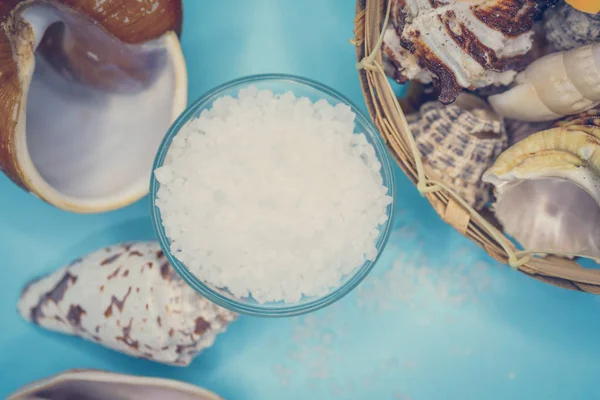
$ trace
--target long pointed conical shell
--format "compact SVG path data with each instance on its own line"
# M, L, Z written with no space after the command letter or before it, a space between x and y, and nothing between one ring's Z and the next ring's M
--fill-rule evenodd
M212 345L215 338L237 315L215 305L202 297L180 279L168 263L158 244L154 242L139 242L110 247L95 252L49 275L28 284L23 291L18 306L19 311L24 318L47 329L77 336L130 355L173 365L188 365L201 350Z
M70 370L29 384L10 395L7 400L62 399L108 399L143 400L222 400L219 396L205 389L189 384L167 379L120 374L98 370Z
M493 166L485 173L482 180L494 184L497 198L494 208L497 217L506 232L522 244L526 250L575 253L600 258L600 129L594 126L598 120L583 117L564 122L559 127L536 133L517 143L500 155Z
M595 107L600 103L600 43L562 52L553 53L545 56L535 61L516 77L517 86L503 93L489 97L489 102L496 112L504 117L533 122L554 120L569 115L576 114Z

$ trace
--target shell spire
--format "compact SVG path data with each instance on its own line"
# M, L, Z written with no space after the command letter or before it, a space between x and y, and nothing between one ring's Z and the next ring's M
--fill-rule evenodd
M552 50L557 51L561 51L568 50L586 45L591 44L600 40L600 14L590 14L576 9L568 5L564 4L547 10L544 14L544 21L543 26L546 39ZM600 13L600 0L597 3ZM590 4L595 0L589 0Z

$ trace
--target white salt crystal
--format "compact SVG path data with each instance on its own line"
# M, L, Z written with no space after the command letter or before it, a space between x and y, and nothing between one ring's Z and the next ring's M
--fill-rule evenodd
M365 262L377 256L376 242L379 235L379 226L388 220L387 207L392 200L382 182L380 162L364 134L355 134L355 114L344 104L331 105L323 99L313 104L307 97L297 98L291 91L278 96L269 91L249 87L240 91L237 98L228 96L217 99L212 108L187 124L173 140L163 166L154 172L160 186L155 204L160 208L164 228L171 242L171 252L197 276L211 286L226 287L236 297L252 296L260 303L275 301L296 302L303 296L320 296L339 286L344 276L352 273Z
M273 98L273 92L269 90L262 90L258 93L257 98L257 105L262 106L267 105Z
M335 105L334 110L334 114L336 118L340 121L347 121L354 122L355 116L351 109L348 105L340 103L340 104ZM360 134L363 135L364 137L364 134Z
M155 170L155 176L158 182L162 184L167 184L173 179L173 175L169 166L164 166Z
M238 98L241 100L252 99L256 98L258 94L258 89L254 86L249 86L249 87L241 89L238 94Z
M290 104L296 101L296 98L293 92L289 91L280 96L281 106L286 106L284 105Z
M325 102L324 104L317 109L317 113L321 118L324 122L325 121L329 122L335 119L335 113L334 109L329 103Z

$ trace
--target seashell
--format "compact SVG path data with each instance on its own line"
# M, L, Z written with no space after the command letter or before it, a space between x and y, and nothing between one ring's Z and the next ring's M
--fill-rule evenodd
M596 0L566 0L566 3L570 5L577 10L592 14L600 13L600 3Z
M579 114L566 117L561 120L555 122L553 126L560 127L564 127L569 128L576 127L582 127L586 129L600 127L600 108L597 108L583 112Z
M19 312L25 319L50 330L78 336L132 356L172 365L186 366L202 350L212 345L217 335L225 330L226 326L236 318L236 314L213 304L199 295L180 278L169 265L157 242L139 242L120 245L96 251L40 279L32 281L23 290L18 306Z
M416 113L418 113L421 105L427 102L436 100L438 96L438 93L432 85L425 85L413 80L408 82L405 84L406 88L404 95L397 99L405 115Z
M504 117L531 122L550 121L569 115L576 114L593 108L600 104L600 43L592 44L567 51L549 54L535 61L516 77L516 86L501 94L490 96L488 100L495 111Z
M439 100L446 105L453 102L463 89L474 89L494 85L507 85L511 83L519 70L526 65L525 55L532 47L533 26L534 20L548 6L557 0L480 0L472 1L450 0L391 0L391 25L386 29L383 44L383 52L386 60L397 67L394 77L398 80L415 79L425 83L435 81L440 87Z
M0 169L18 185L49 203L65 210L83 213L107 211L127 205L147 195L154 156L169 126L184 109L187 102L187 72L179 40L182 21L182 0L143 1L139 0L53 0L37 1L12 0L0 2L0 147Z
M547 10L544 15L544 26L546 39L551 48L555 51L561 51L568 50L586 45L591 44L600 40L600 14L591 14L577 10L567 5L562 5ZM600 2L598 2L598 11L600 11Z
M384 64L387 66L386 73L391 76L399 83L405 83L409 81L417 81L424 84L428 84L433 82L434 76L431 72L422 68L419 64L418 58L408 50L401 46L400 36L398 35L394 26L391 25L386 28L384 35L384 40L382 46Z
M491 198L491 186L482 182L480 177L507 145L506 133L501 119L490 111L486 103L472 95L461 94L455 104L444 106L436 101L426 103L421 106L419 113L407 116L407 120L420 152L424 163L437 173L441 179L474 208L483 208Z
M573 253L598 258L600 254L600 112L592 111L561 122L554 128L535 133L512 146L501 154L493 165L481 179L494 185L497 200L493 207L496 216L506 232L517 240L526 250Z
M161 399L178 400L223 400L219 396L205 389L189 384L169 379L129 375L89 369L80 369L67 371L31 383L9 395L7 400L24 400L45 399L64 400L71 399L88 400L111 399L136 400L157 400Z
M508 145L511 146L516 143L524 139L532 134L551 128L555 123L551 121L537 122L527 122L518 120L508 119L504 119L504 122L508 137Z

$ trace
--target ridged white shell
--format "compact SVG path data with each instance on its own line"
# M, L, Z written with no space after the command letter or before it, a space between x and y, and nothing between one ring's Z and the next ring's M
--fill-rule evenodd
M501 94L490 96L488 100L496 112L505 117L530 122L555 120L564 116L576 114L593 108L600 104L600 42L563 52L552 53L536 60L517 76L515 87Z

